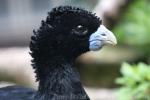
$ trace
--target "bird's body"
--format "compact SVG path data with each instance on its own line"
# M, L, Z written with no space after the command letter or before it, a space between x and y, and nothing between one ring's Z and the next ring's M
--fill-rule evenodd
M34 98L36 91L32 89L23 87L21 86L6 86L8 87L4 87L0 89L0 100L34 100Z
M101 23L100 19L90 12L79 8L68 6L60 6L62 7L57 7L52 10L48 15L47 19L44 21L42 21L41 27L36 31L34 31L34 35L31 38L30 48L31 52L32 60L32 65L35 70L37 81L39 81L39 86L37 91L31 89L20 87L6 87L0 89L0 97L5 98L0 100L90 100L83 87L80 81L80 77L75 65L75 59L81 54L90 50L96 50L100 49L103 45L107 43L112 44L116 42L115 37L106 29L100 27ZM14 99L13 97L14 94Z

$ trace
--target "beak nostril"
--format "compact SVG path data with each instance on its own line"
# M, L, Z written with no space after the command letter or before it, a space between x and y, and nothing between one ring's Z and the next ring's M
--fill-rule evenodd
M101 34L102 36L106 36L106 34Z

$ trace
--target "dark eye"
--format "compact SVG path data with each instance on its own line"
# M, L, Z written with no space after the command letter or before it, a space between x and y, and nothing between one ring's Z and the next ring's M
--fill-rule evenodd
M75 26L77 27L72 30L74 34L81 35L86 35L88 32L88 30L85 26L79 25L77 26Z
M81 25L78 25L77 28L78 29L82 29L85 28Z

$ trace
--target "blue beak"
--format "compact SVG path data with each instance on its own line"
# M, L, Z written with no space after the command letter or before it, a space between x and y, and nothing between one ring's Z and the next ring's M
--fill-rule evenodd
M101 25L97 30L95 33L91 34L89 41L89 48L91 51L95 51L100 50L103 46L107 44L116 45L117 43L117 42L116 38L112 32L107 29L104 25Z

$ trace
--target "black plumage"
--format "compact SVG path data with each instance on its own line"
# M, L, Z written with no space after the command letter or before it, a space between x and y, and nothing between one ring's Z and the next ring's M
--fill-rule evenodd
M34 100L32 99L39 100L90 100L83 87L80 81L79 73L77 71L75 67L75 61L76 57L89 50L89 39L90 35L96 31L101 24L101 20L93 14L83 9L69 6L60 6L60 7L53 8L51 12L49 12L47 17L45 21L42 21L41 26L37 31L33 31L34 35L31 38L30 48L31 52L30 53L33 59L32 60L32 65L35 70L37 81L39 81L39 86L37 91L30 89L22 87L17 86L13 86L2 88L0 90L0 100Z

